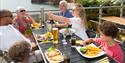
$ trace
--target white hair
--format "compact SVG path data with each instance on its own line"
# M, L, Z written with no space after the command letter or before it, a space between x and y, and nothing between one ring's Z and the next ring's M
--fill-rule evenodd
M63 5L64 3L67 8L68 4L66 0L61 0L63 1L60 1L59 5L63 3Z
M22 10L26 10L25 7L19 6L16 8L16 11L17 13L21 11Z

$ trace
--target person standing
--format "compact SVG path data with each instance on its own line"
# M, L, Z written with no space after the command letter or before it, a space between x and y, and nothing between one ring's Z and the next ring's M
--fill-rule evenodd
M86 25L85 27L86 22L86 18L85 9L79 4L75 4L73 8L72 9L72 15L75 16L71 18L67 18L62 16L55 15L51 12L48 12L47 15L53 19L53 20L61 22L65 22L67 24L71 24L73 29L75 29L76 32L74 33L81 38L82 40L83 38L83 40L88 38L88 37L85 31L86 31Z

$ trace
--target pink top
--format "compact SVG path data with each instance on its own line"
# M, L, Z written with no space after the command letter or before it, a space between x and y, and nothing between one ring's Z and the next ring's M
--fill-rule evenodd
M14 20L17 24L19 27L18 28L21 33L25 33L26 29L28 28L28 24L31 24L32 22L32 21L29 17L29 21L28 19L25 18L27 17L20 17L17 15Z
M117 43L111 46L108 46L106 42L104 42L101 38L97 38L96 41L101 47L103 51L104 50L106 53L106 54L110 56L118 61L120 62L118 63L123 63L123 52L119 45Z

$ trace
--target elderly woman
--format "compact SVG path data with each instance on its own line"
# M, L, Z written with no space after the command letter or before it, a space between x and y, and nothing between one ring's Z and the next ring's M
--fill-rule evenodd
M27 31L28 25L29 24L35 23L34 22L33 18L29 17L31 16L26 13L26 9L23 7L17 7L16 12L17 14L14 19L14 23L15 23L17 28L21 33L25 34L26 29Z
M86 17L85 10L81 5L77 4L75 4L72 10L72 15L75 17L69 18L68 18L60 16L54 15L53 13L49 12L47 13L49 17L50 17L54 20L61 22L66 22L64 23L72 24L72 28L76 30L75 34L84 40L85 39L89 38L88 37L85 31L86 29L85 30Z
M42 61L42 57L40 52L41 51L37 50L33 52L31 51L32 49L30 43L27 42L27 41L21 40L23 41L19 41L12 45L9 49L8 54L10 59L15 62L28 63L37 63Z

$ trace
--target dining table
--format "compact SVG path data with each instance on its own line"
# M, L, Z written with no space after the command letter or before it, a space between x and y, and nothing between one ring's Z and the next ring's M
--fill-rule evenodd
M83 56L78 52L76 48L77 46L81 46L82 45L77 45L76 47L72 47L71 43L70 42L72 36L75 37L76 37L76 40L81 40L81 38L80 38L74 34L71 35L71 36L67 36L66 39L67 44L63 44L63 41L62 40L64 39L62 34L60 32L58 35L58 43L56 48L60 50L60 52L65 53L63 52L67 52L68 56L70 60L70 62L68 63L101 63L101 60L103 61L105 61L101 59L103 59L107 57L109 61L109 63L119 63L114 59L105 54L101 56L94 58L87 58ZM45 54L45 53L47 50L48 49L53 46L54 46L53 41L47 42L48 43L40 42L38 41L36 37L36 35L39 35L44 34L49 31L47 25L49 24L44 24L44 27L42 27L38 29L32 29L32 33L33 33L35 39L39 49L41 52L42 58L43 56L44 63L49 63L49 62L46 57Z

